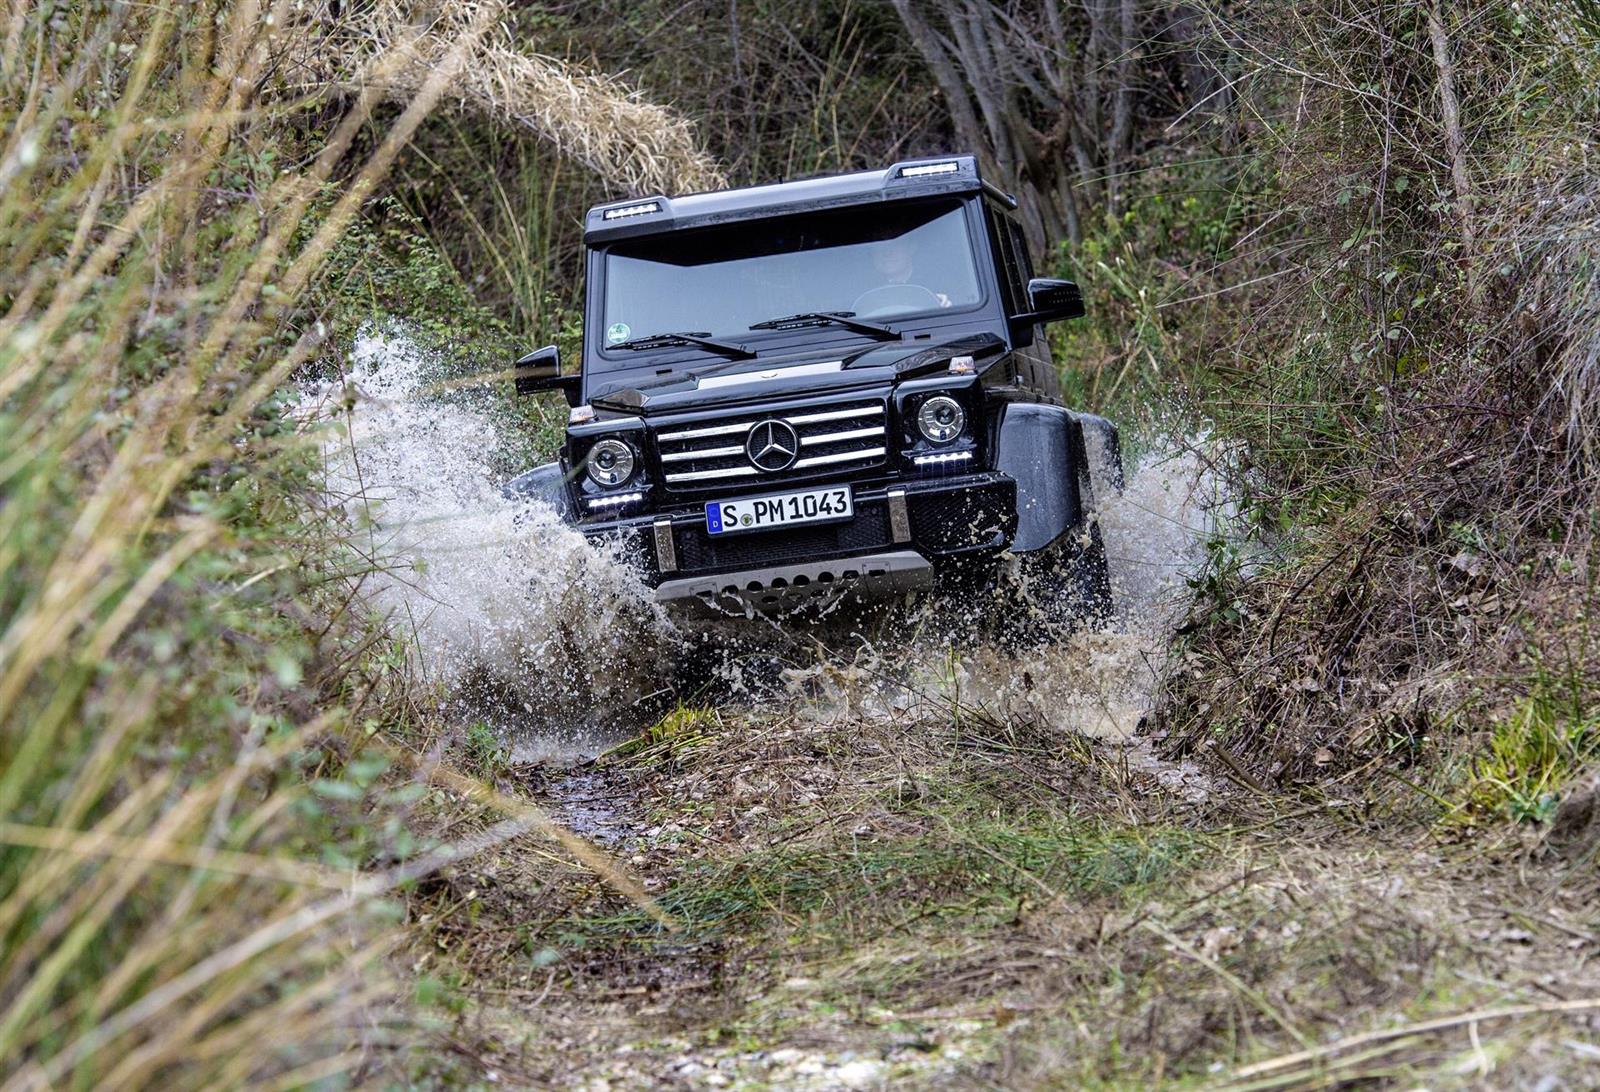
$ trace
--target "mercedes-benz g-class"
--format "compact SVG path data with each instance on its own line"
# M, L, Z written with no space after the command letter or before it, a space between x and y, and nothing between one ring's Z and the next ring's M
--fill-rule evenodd
M1083 315L1080 292L1071 281L1035 278L1013 199L982 178L974 157L960 155L900 163L882 170L670 198L657 196L595 206L586 220L587 286L581 367L564 373L553 345L517 361L517 391L560 390L571 407L561 458L512 480L507 492L544 499L588 537L620 539L661 601L720 605L744 613L845 594L871 596L927 586L944 577L986 578L1018 562L1053 614L1101 613L1110 605L1104 552L1092 513L1094 484L1121 485L1116 431L1106 420L1066 409L1041 324Z

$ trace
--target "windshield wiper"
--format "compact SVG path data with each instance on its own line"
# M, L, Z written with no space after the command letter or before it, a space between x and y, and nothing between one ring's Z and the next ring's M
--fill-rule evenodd
M674 345L693 345L716 352L734 359L755 359L759 354L745 346L709 338L708 332L691 331L658 333L637 338L611 345L610 349L643 350Z
M884 340L901 338L901 334L888 327L854 318L854 311L832 311L828 312L807 312L766 320L752 324L750 330L765 330L831 324L842 326L856 332L870 335Z

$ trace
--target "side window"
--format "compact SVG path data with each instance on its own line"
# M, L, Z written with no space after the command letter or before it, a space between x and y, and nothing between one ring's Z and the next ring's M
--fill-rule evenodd
M1018 291L1019 279L1018 256L1011 224L1006 217L992 206L985 204L986 216L990 230L991 240L1000 263L998 271L1005 303L1008 314L1016 314L1024 310L1023 293Z
M1027 284L1035 275L1030 253L1022 227L1016 220L1007 218L1005 222L1011 237L1013 250L1017 258L1017 268L1020 275L1017 285L1019 299L1025 299Z

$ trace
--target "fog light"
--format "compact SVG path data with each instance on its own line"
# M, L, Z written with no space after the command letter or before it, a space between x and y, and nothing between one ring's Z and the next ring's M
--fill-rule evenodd
M588 475L599 485L610 488L623 484L633 475L636 462L632 448L623 441L607 438L596 443L590 450L587 461Z
M919 430L926 439L934 443L947 443L960 436L965 424L965 414L960 404L951 397L940 395L926 400L918 410L917 421Z

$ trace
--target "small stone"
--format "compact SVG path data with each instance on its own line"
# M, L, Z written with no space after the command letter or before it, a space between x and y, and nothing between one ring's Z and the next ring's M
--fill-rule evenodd
M845 1063L836 1070L834 1076L844 1086L851 1089L867 1089L875 1086L882 1081L884 1068L880 1062L863 1059Z

